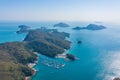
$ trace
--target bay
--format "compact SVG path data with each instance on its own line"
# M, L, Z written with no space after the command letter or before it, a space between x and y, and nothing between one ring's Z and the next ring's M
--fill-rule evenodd
M111 80L115 77L119 77L120 75L120 35L120 28L118 23L118 25L107 23L108 24L103 23L107 28L107 29L96 31L83 30L77 31L72 30L71 28L77 26L85 26L89 24L91 22L86 23L72 22L68 22L68 23L73 26L69 28L58 28L60 32L61 31L62 31L70 33L70 38L66 38L72 42L71 47L72 48L68 50L67 53L71 53L75 55L80 59L78 60L73 62L69 62L61 59L55 59L58 61L65 64L65 67L59 69L55 69L50 67L48 67L42 64L41 65L40 59L45 56L39 56L39 61L37 65L35 67L36 70L38 70L36 75L32 77L32 80L74 80ZM57 22L0 22L0 43L16 41L21 41L24 39L27 34L16 34L16 32L18 29L18 25L24 24L30 26L32 26L33 29L38 28L42 26L46 26L49 28L53 28L53 26L51 26ZM82 44L77 44L78 39L82 41Z

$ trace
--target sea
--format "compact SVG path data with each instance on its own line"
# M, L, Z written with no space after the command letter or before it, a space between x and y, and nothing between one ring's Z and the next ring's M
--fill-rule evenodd
M61 32L66 32L70 34L70 38L65 38L73 43L71 43L71 47L70 49L66 51L66 53L70 53L74 55L79 58L79 60L73 61L67 61L63 59L51 59L51 58L48 60L54 60L59 62L65 64L65 66L61 68L58 69L51 67L46 66L41 63L42 59L44 58L48 59L48 57L41 55L39 55L39 59L37 65L33 67L37 70L36 76L35 74L32 78L32 80L113 80L114 77L120 77L120 24L107 23L85 22L65 22L72 26L71 27L63 28L56 28L52 26L57 23L59 22L7 22L3 21L5 22L0 22L0 43L11 42L16 41L20 41L24 40L24 39L27 34L28 33L21 34L17 34L16 31L19 30L18 26L21 25L27 25L34 29L42 27L52 28L53 29L57 29ZM72 30L72 28L78 26L82 27L86 26L91 23L103 25L107 27L106 29L100 30L93 30L95 31L89 30ZM79 40L83 42L81 44L77 44L77 40L78 42Z

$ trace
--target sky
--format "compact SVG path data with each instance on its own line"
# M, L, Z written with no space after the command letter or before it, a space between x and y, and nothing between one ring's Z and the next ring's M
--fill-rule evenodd
M120 22L120 0L0 0L0 21L93 21L110 22Z

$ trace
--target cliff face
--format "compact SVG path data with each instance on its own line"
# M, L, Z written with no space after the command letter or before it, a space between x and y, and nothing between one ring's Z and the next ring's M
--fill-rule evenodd
M70 42L64 39L67 37L69 37L69 34L63 32L59 32L56 30L42 29L38 29L36 30L30 30L28 34L24 40L25 41L19 42L14 42L4 43L0 44L0 79L3 80L24 80L25 76L32 76L33 72L34 71L27 66L28 63L33 63L36 59L37 61L37 55L33 54L34 51L38 52L49 57L55 58L54 57L58 54L60 54L64 52L64 49L69 49L70 47Z

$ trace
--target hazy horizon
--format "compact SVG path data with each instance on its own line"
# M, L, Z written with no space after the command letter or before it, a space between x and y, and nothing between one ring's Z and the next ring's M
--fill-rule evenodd
M110 22L114 22L119 23L120 21L120 15L119 17L120 11L119 12L120 6L120 4L119 6L120 1L116 0L18 0L0 0L0 21L93 21Z

